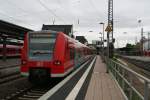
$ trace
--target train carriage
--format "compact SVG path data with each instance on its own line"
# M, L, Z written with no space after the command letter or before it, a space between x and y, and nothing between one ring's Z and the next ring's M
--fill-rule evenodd
M6 45L6 55L4 56L11 57L20 57L21 53L21 46L13 45ZM1 58L4 54L4 52L3 49L4 51L3 45L4 44L0 44L0 56Z
M21 57L22 61L21 70L21 74L25 76L28 76L30 81L41 81L49 79L53 77L54 78L59 77L63 77L65 76L79 66L90 57L90 53L91 49L84 45L73 39L61 32L57 32L48 30L42 30L44 31L40 31L30 32L26 34L24 42L24 45L22 49L22 55Z

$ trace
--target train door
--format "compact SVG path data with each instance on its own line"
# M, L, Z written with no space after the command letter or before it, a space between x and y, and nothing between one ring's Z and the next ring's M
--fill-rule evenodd
M75 54L74 63L76 69L77 66L77 50L75 48Z
M75 64L75 59L74 61L75 57L75 49L74 48L70 48L70 60L73 60L73 64Z
M75 64L75 68L79 67L80 63L79 64L80 55L78 50L76 48L75 51L75 59L74 60Z

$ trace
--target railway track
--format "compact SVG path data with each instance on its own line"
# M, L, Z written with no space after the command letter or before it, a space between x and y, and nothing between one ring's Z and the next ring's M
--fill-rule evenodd
M10 68L19 67L21 65L19 64L15 64L17 65L12 65L0 67L0 70L9 69Z
M3 84L17 79L22 78L18 69L19 69L19 65L21 64L15 64L17 65L13 65L0 67L0 84Z
M148 69L148 67L145 67L145 63L142 63L140 62L140 65L139 62L137 60L132 60L127 58L120 57L119 59L122 60L121 62L119 61L121 63L125 65L130 66L131 69L135 70L138 73L148 78L150 78L150 69ZM122 61L123 61L123 62ZM150 67L150 66L149 66Z
M73 73L67 74L69 75L65 77L60 79L59 78L57 79L55 78L50 80L48 83L41 86L39 85L32 85L22 89L19 89L19 90L12 93L3 97L2 100L36 100L46 93L47 92L51 90L51 91L56 91L60 90L69 85L75 84L76 83L71 83L73 82L69 81L69 79L74 80L76 80L77 76L77 74L79 79L81 78L78 76L82 76L80 75L83 75L81 74L85 72L83 71L87 69L86 65L87 67L91 62L92 59L89 59L89 60L82 64L80 68L76 69L75 70ZM69 90L66 88L69 92L71 90ZM57 87L60 86L59 88ZM68 88L71 89L73 88ZM53 92L55 93L57 92Z
M23 78L20 74L19 72L15 72L17 73L13 73L6 76L0 77L0 85L14 80L21 78Z
M40 87L40 88L36 86L32 86L34 87L30 87L23 90L22 90L15 92L17 93L11 94L11 96L7 96L4 100L36 100L40 97L50 89L47 85L47 88L46 86L44 87Z
M52 80L54 81L49 83L51 84L45 84L44 86L42 85L43 86L38 85L34 85L30 87L25 88L14 93L4 98L3 100L37 100L39 98L48 91L60 82L62 80Z
M121 58L135 65L136 66L137 66L141 68L150 72L150 62L146 61L144 61L136 59L130 58L123 56L119 56L119 58Z
M14 100L12 99L16 100L19 95L22 95L26 92L33 88L32 86L30 87L29 87L19 90L15 92L10 95L9 95L2 99L5 100Z

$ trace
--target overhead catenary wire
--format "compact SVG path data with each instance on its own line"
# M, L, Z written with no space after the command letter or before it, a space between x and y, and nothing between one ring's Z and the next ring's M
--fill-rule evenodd
M62 1L61 0L56 0L59 5L59 8L58 9L61 9L63 12L66 12L66 10L68 10L68 9L66 9L64 6L66 6L66 5L63 5ZM67 17L71 17L71 13L69 14L70 16L67 16ZM72 17L76 17L73 15ZM68 12L67 12L67 15L68 15ZM73 18L71 18L72 20ZM71 24L73 24L73 22ZM75 18L74 18L75 19Z
M8 17L8 20L4 20L6 21L11 20L10 24L11 23L16 24L16 22L20 23L24 23L24 21L16 18L12 16L6 14L2 12L0 12L0 15L7 17L6 16ZM33 24L29 23L27 23L28 25L33 26ZM18 23L17 25L19 25ZM21 24L21 26L22 26L22 25ZM24 26L23 25L23 27L24 27Z
M89 0L89 1L91 5L98 13L99 14L101 14L101 11L100 13L97 7L96 7L94 2L92 1L94 0Z
M5 13L7 12L0 11L0 15L7 17L8 17L8 20L5 21L11 20L9 21L12 21L10 22L16 24L16 22L23 23L24 23L24 21L20 19L16 18L14 17L16 16L9 15ZM26 13L24 14L28 14L29 13L25 12L25 10L24 10L16 5L17 4L11 3L7 0L6 0L9 5L13 5L13 7L15 7L24 12ZM21 17L23 15L20 14L18 15L17 16L17 17ZM28 25L33 26L33 24L29 23L27 23Z
M42 6L51 14L60 20L65 24L67 23L60 17L55 14L53 10L49 9L43 2L40 1L42 0L37 0L41 5Z
M60 8L65 8L62 6L62 2L59 0L57 0L57 2L60 6Z
M8 4L13 5L13 7L17 8L21 11L27 15L33 15L33 11L32 13L28 12L20 7L16 4L15 3L10 1L11 0L6 0ZM38 16L40 20L43 19L44 20L42 17ZM21 16L20 13L19 16ZM36 17L37 19L37 16Z

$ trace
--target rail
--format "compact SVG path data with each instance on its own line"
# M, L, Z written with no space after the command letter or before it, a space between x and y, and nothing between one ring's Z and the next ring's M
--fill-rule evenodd
M150 79L147 78L137 73L129 68L129 66L126 66L121 64L114 60L110 59L108 60L107 58L107 65L109 70L120 86L128 99L129 100L150 100L150 96L149 98L150 92Z

